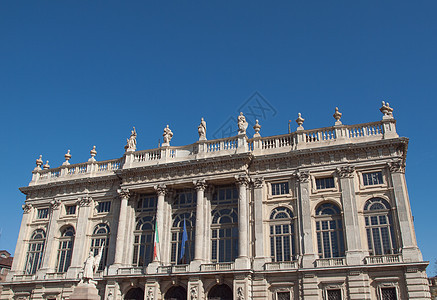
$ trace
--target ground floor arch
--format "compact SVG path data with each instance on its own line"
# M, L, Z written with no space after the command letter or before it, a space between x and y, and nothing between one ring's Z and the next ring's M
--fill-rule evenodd
M164 299L167 300L186 300L187 298L187 291L184 287L180 286L172 286L165 294Z
M219 284L212 287L208 294L208 300L232 300L233 298L233 294L232 290L228 285L224 284Z
M139 288L132 288L128 291L124 297L125 300L144 300L144 290L138 287Z

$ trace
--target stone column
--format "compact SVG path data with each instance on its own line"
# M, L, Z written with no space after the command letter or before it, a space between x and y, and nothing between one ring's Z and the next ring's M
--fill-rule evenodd
M348 265L358 265L362 263L364 256L362 249L361 242L360 231L355 193L354 182L354 177L355 167L351 166L345 166L337 169L340 178L341 198L343 207L344 225L343 227L345 232L346 240L346 261Z
M244 269L249 268L249 237L249 230L248 232L249 225L248 206L247 195L248 178L245 175L236 177L237 183L239 188L238 211L238 222L239 236L238 245L239 255L235 262L236 269Z
M67 278L77 278L78 274L82 269L85 258L85 254L88 254L89 249L86 249L86 245L88 221L93 208L93 200L91 197L85 196L78 201L79 209L75 235L72 254L71 264L67 271Z
M254 198L253 200L254 204L253 208L254 212L254 237L255 253L254 268L258 270L262 269L266 261L266 257L264 251L264 243L263 220L263 215L264 183L264 177L259 177L254 179Z
M157 245L157 253L158 253L157 257L153 257L153 262L148 265L147 270L147 274L152 274L157 273L157 268L161 265L162 261L162 255L163 253L161 244L163 240L164 234L164 220L165 200L165 196L167 192L167 187L163 184L154 187L158 195L155 226L157 226L157 229L159 242Z
M47 231L47 236L45 245L44 254L41 270L40 274L38 274L39 279L43 279L44 275L47 273L55 273L55 260L57 256L55 252L56 246L58 245L57 241L55 237L60 235L57 234L59 230L57 221L58 223L60 212L60 204L61 204L60 200L55 200L51 202L51 211L50 220Z
M29 228L28 224L31 222L33 208L31 204L26 204L22 206L23 210L23 215L20 228L14 255L14 259L12 264L11 271L8 273L7 280L11 282L13 275L18 274L22 274L24 270L25 265L26 255L28 248L26 242L29 238ZM47 245L47 239L46 242Z
M313 244L312 215L311 205L309 195L309 172L307 171L297 172L297 178L299 185L298 192L298 197L299 215L301 216L299 224L300 230L300 237L301 241L300 246L302 261L302 268L310 268L314 267L315 256Z
M124 247L126 236L125 237L126 229L126 222L127 210L128 200L131 195L128 189L117 190L121 200L120 203L119 216L118 221L116 241L116 247L115 252L114 265L118 265L118 266L123 264L123 256L125 255L124 251Z
M204 207L204 192L207 186L205 180L199 180L195 182L195 187L197 191L197 201L196 212L195 243L195 247L194 260L202 262L206 259L203 256L203 251L205 243L205 226L204 219L205 221L204 212L205 214Z
M404 173L405 173L404 165L399 161L395 162L389 163L389 168L393 185L394 197L395 197L396 211L399 224L399 229L402 241L401 242L402 250L403 258L405 262L414 262L423 260L422 255L417 245L417 243L413 225L413 221L407 189Z

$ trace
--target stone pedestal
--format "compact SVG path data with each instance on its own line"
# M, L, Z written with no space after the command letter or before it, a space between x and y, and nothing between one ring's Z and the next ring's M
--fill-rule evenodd
M98 294L98 290L94 284L86 283L80 283L74 288L73 292L69 298L71 300L101 300L101 298Z

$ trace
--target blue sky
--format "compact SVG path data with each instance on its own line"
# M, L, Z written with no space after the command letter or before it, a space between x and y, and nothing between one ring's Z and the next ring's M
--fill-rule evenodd
M435 192L436 107L437 31L437 1L408 2L404 1L278 1L272 2L178 1L1 1L0 6L0 45L1 155L4 168L1 173L0 248L14 252L25 197L18 191L18 187L27 185L39 154L55 168L63 162L63 156L70 148L73 163L86 161L93 144L97 147L97 160L121 157L132 126L136 126L138 149L155 148L167 123L174 133L172 145L190 144L197 139L197 126L202 116L206 119L209 135L219 128L231 117L236 117L240 106L257 90L268 101L277 113L260 118L262 136L287 133L289 119L295 120L299 111L305 119L304 127L308 129L334 125L333 110L338 105L345 125L381 120L381 100L389 101L394 110L399 135L410 138L406 175L418 241L425 260L437 260L434 218L437 207ZM429 267L428 274L435 274L435 267Z

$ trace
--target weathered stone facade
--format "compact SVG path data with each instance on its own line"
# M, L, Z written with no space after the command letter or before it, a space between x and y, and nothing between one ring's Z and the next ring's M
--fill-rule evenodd
M305 131L301 115L296 121L300 127L293 133L261 138L259 123L254 126L256 133L252 139L246 136L247 123L242 114L238 117L239 135L225 139L207 140L205 120L199 126L199 141L191 145L178 147L170 146L172 133L168 126L164 130L164 144L158 149L137 151L135 128L127 142L125 155L120 159L98 162L94 147L89 162L71 165L69 152L62 167L52 169L39 158L29 186L20 189L27 196L12 269L0 299L67 299L80 278L83 264L90 250L103 249L104 257L95 277L102 299L229 299L325 299L431 299L423 260L417 245L404 174L408 139L398 136L391 106L382 103L383 121L356 125L343 125L340 120L342 114L335 110L335 126Z

